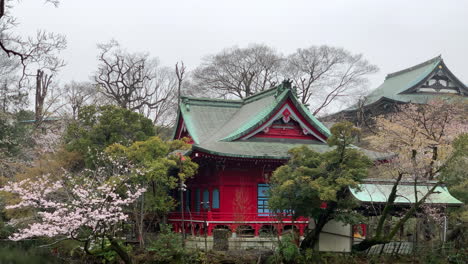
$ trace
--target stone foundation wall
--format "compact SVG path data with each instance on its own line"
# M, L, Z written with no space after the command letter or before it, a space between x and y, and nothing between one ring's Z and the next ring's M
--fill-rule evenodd
M276 237L268 238L252 237L254 238L246 238L232 237L228 239L228 250L237 250L260 249L264 249L273 250L277 247L278 241ZM186 242L186 248L200 249L205 250L205 237L189 237ZM207 246L208 251L209 250L213 249L213 237L206 237Z

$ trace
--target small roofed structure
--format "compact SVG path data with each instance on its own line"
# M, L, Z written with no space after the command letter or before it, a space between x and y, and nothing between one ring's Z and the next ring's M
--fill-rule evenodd
M451 207L461 207L463 203L451 195L446 186L436 181L425 181L403 180L398 183L396 191L396 196L391 214L400 215L402 211L409 210L416 202L421 201L422 197L429 193L435 185L437 185L433 191L424 201L424 205L431 207L433 211L441 215L446 215L446 208ZM366 179L355 188L349 187L350 194L362 205L357 209L363 215L371 218L382 214L396 181L389 179ZM390 253L393 254L407 254L412 251L413 246L411 240L407 242L399 241L390 243L387 245L377 245L368 250L368 254L374 254ZM358 243L364 239L372 229L372 225L362 224L360 230L364 231L359 236L355 236L353 243ZM447 230L448 226L446 217L443 217L443 226L433 226L440 230L443 235L441 239L445 242L447 235ZM411 217L419 218L418 213L416 213ZM404 228L401 226L400 237Z
M355 199L364 204L370 204L377 205L386 203L395 183L395 180L367 179L356 188L349 188L351 193ZM438 182L434 181L417 182L416 187L416 195L415 192L415 182L410 180L402 181L398 184L397 191L397 196L395 200L395 205L403 207L416 203L416 197L417 195L418 202L423 196L427 194L430 190ZM436 187L433 193L431 193L424 203L436 206L459 207L463 205L463 203L451 195L448 190L444 185L441 185Z

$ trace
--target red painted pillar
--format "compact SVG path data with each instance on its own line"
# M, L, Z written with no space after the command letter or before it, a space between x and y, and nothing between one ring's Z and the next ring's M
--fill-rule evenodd
M299 225L299 232L300 236L304 236L305 225L304 224L300 224L302 225Z
M259 236L259 232L260 226L259 224L255 224L254 226L253 224L254 232L255 237L258 237Z

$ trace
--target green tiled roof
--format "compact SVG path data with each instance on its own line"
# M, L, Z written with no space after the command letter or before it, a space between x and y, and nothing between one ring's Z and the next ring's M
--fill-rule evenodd
M365 203L386 203L393 187L393 181L372 180L370 179L364 183L360 184L358 188L350 188L351 194L358 200ZM457 206L463 205L463 203L451 195L445 186L438 186L433 193L427 199L424 203L437 204L443 204ZM397 197L395 201L396 204L411 204L416 202L413 183L409 182L402 182L397 188ZM435 182L430 182L426 183L418 183L417 188L418 201L431 189Z
M416 103L423 104L436 97L441 97L441 95L431 94L424 94L406 93L404 92L420 84L430 77L432 73L436 70L439 65L441 65L446 69L441 56L439 56L432 59L412 67L394 73L388 74L384 82L369 94L365 99L364 105L370 105L382 100L387 100L406 103ZM359 105L355 105L343 111L354 111ZM465 87L454 75L453 77L461 86Z
M328 137L331 132L313 116L307 108L300 104L291 89L281 85L246 98L242 100L228 100L200 98L183 97L180 106L180 111L189 132L196 144L220 141L233 141L247 134L264 122L289 98L316 129Z
M199 150L211 154L222 156L226 156L244 158L253 158L276 159L288 159L289 157L288 151L293 148L304 145L317 152L322 153L332 150L333 148L324 143L314 142L308 141L291 143L293 142L267 142L245 141L237 141L233 142L213 142L205 144L194 145L194 150ZM385 160L392 156L388 154L361 149L368 157L374 160Z
M305 141L292 143L284 142L255 142L251 139L245 140L237 140L243 136L253 131L273 116L289 98L305 119L326 137L330 137L330 131L310 113L308 109L298 101L293 91L285 83L276 87L240 100L226 100L202 98L181 97L179 118L183 118L186 128L194 141L193 148L209 153L224 156L257 158L288 159L288 150L296 146L306 144L318 152L324 152L331 149L325 144L317 141ZM372 159L380 159L379 155L373 152L366 152Z

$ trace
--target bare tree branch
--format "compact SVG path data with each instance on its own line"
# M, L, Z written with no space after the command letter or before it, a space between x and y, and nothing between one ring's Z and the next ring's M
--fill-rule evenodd
M378 71L377 66L368 63L361 54L354 55L344 49L326 46L312 46L306 49L299 49L294 53L288 56L287 60L283 68L283 75L292 78L293 82L296 87L299 98L304 105L313 102L313 114L317 115L325 108L331 105L331 103L344 98L348 101L353 98L357 98L362 95L367 81L366 76Z
M276 85L279 81L278 72L283 59L277 52L268 46L255 44L243 49L236 47L224 50L217 54L206 57L200 66L193 73L194 87L200 93L209 93L222 97L233 96L243 98L272 87Z
M134 111L140 112L153 120L155 124L164 124L171 123L175 112L175 104L177 81L172 71L167 68L160 67L157 58L150 58L148 54L144 53L130 53L122 49L117 41L110 41L109 43L97 45L100 51L98 58L99 63L97 72L95 74L94 79L99 87L102 94L121 107Z

